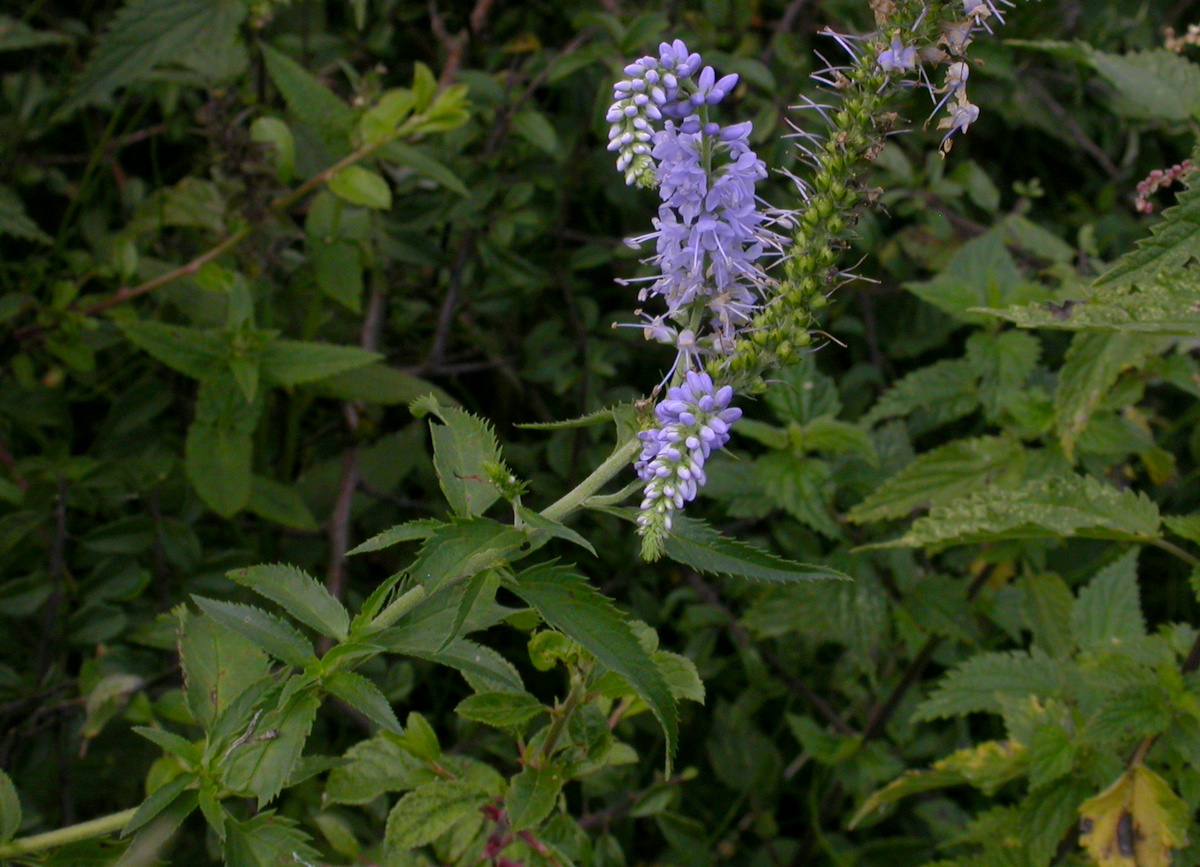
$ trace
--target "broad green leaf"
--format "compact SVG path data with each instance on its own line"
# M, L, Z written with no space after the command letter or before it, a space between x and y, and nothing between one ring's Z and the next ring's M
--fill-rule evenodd
M566 776L561 766L552 763L542 767L527 766L512 780L505 800L505 807L511 830L517 832L537 827L549 816L557 800Z
M757 481L761 491L771 503L787 512L801 522L829 538L840 538L841 530L830 515L828 503L831 497L833 472L828 462L811 457L802 456L789 451L773 451L759 458L755 463Z
M1057 724L1051 723L1040 726L1035 730L1028 743L1030 759L1030 789L1041 788L1064 777L1073 770L1079 750L1076 737Z
M481 515L501 494L487 479L485 464L501 464L500 450L491 426L485 421L460 409L441 406L431 395L420 399L412 405L413 413L418 416L430 413L437 416L444 424L430 423L435 455L434 461L443 493L455 513L462 516Z
M1154 338L1135 333L1077 333L1073 338L1059 374L1059 381L1055 394L1055 422L1060 443L1068 457L1072 455L1076 442L1087 427L1093 413L1124 370L1141 366L1154 351L1158 342Z
M265 654L244 637L215 620L196 616L180 608L178 646L184 681L185 697L193 718L207 731L222 712L250 686L263 678L269 670L269 662Z
M557 160L563 155L555 129L545 115L535 111L528 110L516 113L512 118L511 125L515 134Z
M452 406L455 402L443 390L427 381L385 364L371 364L322 378L311 386L321 394L344 400L383 405L407 405L423 395L433 394L442 406Z
M426 645L405 645L402 641L395 644L393 648L396 652L420 658L458 670L475 692L508 691L520 691L525 688L517 670L501 655L490 648L459 637L444 648L436 649L430 648Z
M929 416L929 423L933 425L944 424L970 414L979 407L978 380L977 373L966 359L947 359L911 372L899 380L888 390L862 419L864 425L871 426L882 420L921 411Z
M282 661L302 667L313 661L315 657L311 643L292 625L281 618L252 606L209 599L194 595L193 600L210 619L227 631L221 634L239 634L256 647Z
M407 166L416 172L433 180L460 196L469 197L470 191L459 177L445 165L417 148L399 141L395 141L387 145L382 151L382 155L387 159L399 165Z
M295 140L290 128L283 120L275 117L263 116L254 119L250 125L251 141L270 147L277 176L284 183L290 182L294 177L295 173L296 147Z
M226 574L234 581L275 602L291 615L322 634L344 641L347 635L349 616L342 604L335 599L323 585L297 567L285 564L269 564L234 570Z
M316 864L322 856L313 848L308 837L297 826L295 820L275 815L273 811L265 811L243 822L231 819L226 824L227 832L222 851L225 864L229 867L280 867L293 864Z
M550 563L536 566L517 575L512 579L511 588L537 611L549 625L562 632L592 654L600 663L624 677L650 709L663 728L666 738L668 767L677 746L678 732L677 713L674 698L660 671L629 625L628 618L584 579L567 568Z
M366 804L383 794L411 789L434 778L424 763L386 737L378 735L357 743L345 753L345 761L331 770L325 790L325 799L331 803L351 804Z
M981 321L982 317L970 311L978 307L995 307L1001 304L1041 299L1048 291L1025 280L1005 245L1003 228L995 228L963 244L950 259L945 268L929 281L905 284L905 288L924 300L956 318L970 322Z
M383 92L374 105L363 114L358 126L359 136L364 144L376 144L387 140L396 134L398 126L411 115L415 105L414 93L408 88L394 88Z
M784 559L747 543L724 536L700 520L678 516L673 520L673 529L664 549L667 556L676 561L706 573L736 576L774 582L786 582L821 579L835 579L848 580L848 576L831 568L798 563Z
M192 227L205 229L216 234L225 233L227 203L221 189L212 181L187 176L173 185L158 189L142 202L122 233L127 236L158 233L167 227ZM211 291L228 293L234 286L246 292L244 280L238 275L209 262L192 277L196 285ZM159 324L150 322L142 324Z
M486 519L477 518L448 524L435 530L425 542L419 555L407 571L413 580L426 586L430 592L442 586L456 582L502 563L526 542L527 537L521 530Z
M252 736L243 743L235 743L221 763L225 785L234 790L247 791L256 797L259 809L276 797L283 788L297 764L321 703L316 695L306 692L284 699L283 705L265 713L253 728Z
M1108 789L1080 805L1080 843L1101 867L1169 867L1172 861L1172 851L1188 845L1188 828L1193 824L1193 809L1174 792L1163 778L1140 763L1123 773Z
M22 819L22 811L17 791L11 779L4 771L0 769L0 846L13 838L20 827Z
M249 12L247 6L238 0L128 0L119 11L96 48L72 96L59 112L60 116L81 106L105 100L117 89L144 77L164 61L176 61L198 47L232 40Z
M429 843L461 822L477 817L479 811L489 800L488 794L471 783L460 780L438 780L420 786L402 797L389 814L386 826L385 837L387 848L396 853Z
M836 417L842 408L837 388L832 379L817 370L811 357L805 357L802 361L781 370L766 393L764 399L779 419L803 425L815 418L825 416Z
M360 711L383 729L399 734L403 731L390 703L374 683L362 676L348 671L338 671L326 679L324 684L331 693Z
M969 492L1002 478L1020 475L1024 468L1025 452L1019 440L995 437L954 440L920 456L882 484L846 514L850 522L861 523L905 517L915 510L945 504Z
M417 519L393 527L380 533L357 546L348 552L348 556L363 553L385 549L406 541L423 540L427 539L440 529L451 526L445 522L434 519Z
M339 149L345 146L354 122L353 112L341 99L299 64L287 56L264 44L260 44L268 73L285 100L292 115L302 123L319 132L326 143Z
M500 692L495 691L475 694L464 699L455 709L455 713L466 719L503 729L521 729L532 719L548 710L537 698L526 692Z
M827 416L822 416L794 429L791 434L796 448L808 451L819 452L831 455L848 454L857 454L865 457L871 462L875 462L877 458L868 433L864 427L837 420Z
M1005 699L1032 696L1046 697L1062 689L1064 672L1059 662L1036 650L1031 654L1022 651L978 653L959 664L942 679L931 695L920 704L912 718L917 722L978 712L999 712Z
M1067 475L1029 481L1011 489L994 486L932 509L928 516L917 520L904 536L891 542L869 545L863 548L916 547L938 548L1006 539L1079 537L1131 542L1142 542L1159 537L1160 521L1156 505L1143 494L1115 488L1093 477Z
M141 676L123 672L112 672L104 676L89 689L85 704L85 718L80 730L80 737L86 741L97 736L103 729L126 705L135 693L145 685L145 680Z
M146 320L117 320L116 324L130 341L169 367L194 379L203 380L211 378L217 370L224 366L230 353L229 344L218 331L189 328Z
M1076 644L1082 649L1102 650L1106 648L1114 648L1146 635L1146 627L1140 603L1137 576L1138 548L1134 548L1102 570L1079 591L1077 601L1072 612L1071 627Z
M594 556L598 556L592 545L585 538L575 531L564 525L523 506L517 505L514 510L525 526L526 531L530 536L531 541L535 547L540 547L539 542L551 537L565 540L582 547Z
M185 447L185 467L189 479L205 503L222 517L230 517L244 507L249 501L253 491L252 462L252 435L258 420L258 404L247 403L230 375L225 374L202 380L198 396L195 419L189 427Z
M350 346L339 346L321 343L279 339L274 339L264 347L261 359L263 375L267 381L283 386L291 386L314 382L377 362L382 357L377 353Z
M361 313L365 265L361 245L355 241L334 238L330 239L309 235L306 241L306 251L312 264L317 285L325 295L341 304L353 313Z
M329 179L328 186L331 192L352 204L379 210L390 210L392 203L391 190L386 180L379 174L358 165L350 165L340 170Z
M285 484L261 475L253 475L251 495L246 507L250 511L279 525L303 531L314 531L318 529L317 522L294 486Z
M1072 639L1070 626L1074 603L1074 598L1064 580L1057 575L1050 573L1034 573L1022 577L1016 584L1019 595L1020 611L1034 638L1034 646L1054 658L1065 659L1070 655L1072 648Z

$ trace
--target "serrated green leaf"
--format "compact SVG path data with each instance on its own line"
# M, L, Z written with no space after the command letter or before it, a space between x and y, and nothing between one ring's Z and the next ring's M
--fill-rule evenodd
M1069 459L1079 438L1087 427L1093 413L1124 370L1140 367L1155 350L1158 340L1136 333L1078 333L1074 337L1065 357L1055 395L1055 424L1060 443Z
M123 828L120 835L126 837L134 833L178 803L190 801L193 809L196 803L196 793L187 791L188 787L196 784L198 780L194 774L182 773L162 785L149 794Z
M256 797L259 809L276 797L283 788L299 760L321 703L316 695L306 692L284 699L283 705L264 714L255 727L251 737L243 743L234 745L221 763L224 784L232 789L247 791Z
M1170 531L1190 541L1200 544L1200 513L1194 513L1184 516L1163 516L1164 523Z
M1067 775L1073 770L1078 750L1076 739L1059 725L1047 724L1036 729L1030 739L1029 747L1030 755L1030 788L1036 790L1056 781Z
M333 694L363 713L369 719L384 729L400 734L403 730L390 703L374 683L358 674L347 671L338 671L324 681L326 688Z
M206 615L223 628L240 635L256 647L282 661L299 666L304 666L315 659L312 645L295 627L280 618L252 606L215 600L194 596L194 601Z
M534 696L526 692L508 692L492 691L475 694L464 699L455 709L455 713L466 719L503 729L519 729L535 717L549 710Z
M504 691L520 691L525 688L518 671L503 656L490 648L460 637L441 649L430 648L426 645L407 645L400 641L393 646L396 652L424 659L458 670L476 692Z
M270 666L266 655L244 637L221 626L217 621L193 615L180 608L178 645L184 680L185 698L192 716L207 732L214 722L236 698L267 674Z
M318 132L326 143L340 150L346 146L354 121L353 112L343 101L299 64L287 56L266 45L260 45L268 73L285 100L291 114L302 123Z
M358 165L350 165L340 170L329 179L328 186L331 192L346 201L356 205L379 210L390 210L392 203L391 187L381 175Z
M337 804L366 804L383 794L410 789L433 778L432 772L419 760L390 740L381 735L358 742L346 752L344 762L331 770L325 790L325 800Z
M431 413L437 416L444 424L429 423L434 447L434 462L442 490L454 513L463 516L481 515L501 494L488 480L486 465L502 463L499 446L491 426L485 421L463 410L442 406L430 395L415 402L412 407L415 414Z
M395 526L376 535L347 552L347 556L370 552L385 549L406 541L423 540L427 539L440 529L451 526L446 522L435 519L418 519Z
M132 731L145 738L169 753L190 762L199 762L202 752L202 743L193 743L163 728L147 726L133 726Z
M230 352L228 344L219 332L171 325L158 322L129 319L116 321L118 326L126 337L137 346L171 368L192 378L202 380L210 379L217 370L224 366Z
M222 852L227 867L279 867L283 865L315 863L320 860L320 855L313 847L308 836L301 831L293 820L276 815L271 811L265 811L243 822L231 819L226 824L227 831Z
M724 536L698 519L677 516L673 521L673 529L665 545L665 555L676 561L706 573L736 576L774 582L790 582L802 580L832 579L849 580L848 576L834 569L789 561L747 543Z
M232 580L277 603L294 617L322 634L344 641L347 635L349 616L345 608L316 580L298 568L287 564L268 564L233 570L227 574Z
M943 269L932 280L905 284L905 288L924 300L956 318L970 322L980 321L981 317L970 311L979 307L994 307L1001 304L1040 299L1048 293L1040 286L1026 281L1006 247L1002 227L997 227L964 243L954 254Z
M1021 613L1034 638L1034 645L1053 658L1067 658L1072 650L1072 641L1070 625L1075 601L1063 578L1051 573L1035 573L1023 576L1016 585L1019 595Z
M20 827L22 819L22 810L16 789L11 779L4 771L0 769L0 846L13 838Z
M478 518L441 525L428 537L417 558L407 571L413 580L426 586L430 592L500 564L527 541L525 533L510 526L486 519Z
M958 665L941 680L931 695L920 704L913 716L914 721L925 721L977 712L1000 712L1004 700L1032 695L1042 697L1053 695L1061 689L1063 672L1058 662L1036 650L1032 654L1021 651L981 653L971 657Z
M10 190L6 187L0 186L0 236L6 235L11 237L48 244L53 240L28 216L20 199Z
M206 504L223 517L231 517L248 503L253 491L253 479L251 468L253 445L252 436L258 420L259 403L247 403L227 371L201 381L193 423L189 426L185 446L185 467L189 480Z
M400 799L388 816L385 835L386 844L389 850L396 853L429 843L464 820L476 817L477 811L489 801L488 794L467 781L438 780L420 786Z
M862 419L862 423L869 427L885 419L908 415L916 411L922 411L930 416L929 424L935 425L944 424L970 414L979 407L978 374L966 359L947 359L906 374L888 390Z
M353 313L361 313L364 280L365 264L361 246L357 241L334 238L318 237L310 234L306 240L306 251L312 265L317 286L323 294L337 302Z
M1137 562L1139 549L1134 548L1097 574L1079 593L1071 618L1071 627L1076 644L1083 649L1101 649L1117 646L1145 635L1146 629L1139 599L1137 579Z
M510 581L513 591L538 611L547 624L562 632L592 654L600 663L624 677L650 709L664 730L668 767L677 747L678 723L674 698L658 667L630 628L628 618L581 577L565 567L550 563L536 566L517 575Z
M828 504L831 496L833 472L828 462L783 451L766 453L755 462L755 471L759 488L771 503L787 512L802 523L830 538L841 537L841 530L830 515Z
M563 768L556 764L552 763L544 767L526 767L513 779L505 799L505 808L511 829L516 832L537 827L547 818L554 807L566 777Z
M905 517L916 509L945 504L973 490L1008 476L1019 476L1024 468L1025 451L1019 440L997 437L954 440L920 456L887 480L846 514L849 521L860 523Z
M551 537L565 540L582 547L594 556L598 556L591 543L577 532L562 524L523 506L517 505L513 509L523 523L532 543L535 548L540 547L539 542L543 542Z
M60 116L81 106L104 100L117 89L142 78L164 61L175 61L200 46L232 41L248 12L246 5L238 0L128 0L118 13L96 48L74 93L59 112Z
M993 486L933 509L927 517L918 519L904 536L891 542L868 545L863 548L916 547L943 548L949 546L1021 538L1063 538L1078 537L1134 542L1144 542L1158 537L1160 521L1156 505L1143 494L1115 488L1093 477L1067 475L1034 480L1010 489Z
M842 408L837 388L832 379L817 370L811 357L805 357L802 361L781 370L772 381L772 386L766 393L764 399L779 419L802 425L821 416L836 417Z

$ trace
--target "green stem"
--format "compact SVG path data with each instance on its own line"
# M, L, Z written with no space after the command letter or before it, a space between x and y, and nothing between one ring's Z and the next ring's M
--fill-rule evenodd
M629 465L641 446L641 441L634 436L623 443L619 444L612 454L600 466L568 493L542 511L542 516L555 521L559 521L579 508L584 502Z
M1150 544L1163 550L1177 557L1193 567L1200 566L1200 559L1190 553L1184 549L1167 540L1159 538L1150 540Z
M137 808L132 808L127 810L41 834L15 840L0 846L0 861L38 852L72 843L109 835L122 829L136 813Z
M410 589L394 601L382 612L375 618L371 625L382 628L390 627L402 616L410 611L425 598L426 593L424 585L416 585Z
M581 676L572 688L563 704L552 711L553 720L541 749L537 767L544 767L550 760L560 738L570 718L578 707L583 703L586 697L585 678Z

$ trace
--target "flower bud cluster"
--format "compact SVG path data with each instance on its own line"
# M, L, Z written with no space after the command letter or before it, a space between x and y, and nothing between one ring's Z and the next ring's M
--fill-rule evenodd
M1150 214L1154 212L1154 206L1151 197L1160 190L1182 181L1197 169L1190 159L1180 163L1165 169L1155 169L1137 185L1137 195L1135 201L1135 210L1142 214Z
M651 143L654 124L666 118L684 120L703 106L718 104L737 85L738 75L727 75L718 80L712 68L707 66L700 72L701 56L689 51L681 39L670 43L661 43L659 57L647 56L625 67L624 72L630 77L614 84L614 101L605 116L610 125L608 150L618 152L617 167L625 175L626 183L646 187L656 186L655 166L651 156ZM699 70L697 81L691 80Z
M734 390L727 385L714 389L714 383L708 374L690 371L683 384L668 390L667 398L656 407L655 414L661 426L639 433L643 448L635 467L641 479L647 483L637 523L643 539L643 554L651 560L661 554L661 546L672 526L672 514L694 499L699 489L706 481L704 466L712 452L724 446L729 441L729 428L742 415L741 410L729 406Z

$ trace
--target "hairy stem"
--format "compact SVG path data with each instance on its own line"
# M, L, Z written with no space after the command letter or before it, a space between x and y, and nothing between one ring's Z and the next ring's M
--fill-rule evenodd
M624 442L619 444L612 454L594 471L573 489L541 512L542 516L552 520L559 521L579 508L591 496L628 466L641 447L641 441L634 436Z

